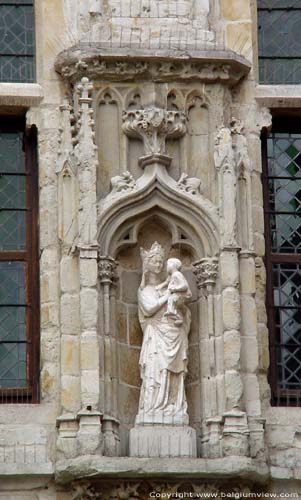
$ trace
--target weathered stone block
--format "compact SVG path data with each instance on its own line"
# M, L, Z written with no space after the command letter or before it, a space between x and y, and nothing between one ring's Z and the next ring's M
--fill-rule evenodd
M65 412L73 412L78 410L80 406L80 399L79 401L80 393L80 381L79 377L66 375L61 377L61 403L63 408Z
M81 259L80 268L80 282L83 287L95 287L97 284L97 263L96 259Z
M63 335L61 343L61 368L62 372L66 375L75 375L75 376L79 374L79 360L80 356L79 349L79 341L77 337L71 336Z
M119 401L120 413L121 419L125 424L133 426L135 421L135 418L138 412L139 397L140 393L140 389L132 387L127 386L123 384L119 384Z
M122 382L123 382L129 385L138 387L141 385L141 381L139 368L139 364L140 350L136 348L122 345L120 347L119 359L120 369L120 375Z
M241 349L240 336L240 332L236 330L232 330L224 333L224 364L226 370L239 369L240 363L240 353Z
M241 365L244 372L254 373L258 370L259 360L258 344L256 338L251 338L241 337Z
M189 384L198 381L200 378L200 364L199 345L193 345L195 346L190 346L188 350L188 372L185 380L186 384Z
M120 302L117 302L117 314L116 321L117 335L118 341L123 343L127 343L127 313L126 306Z
M257 312L255 299L249 295L243 295L240 300L241 306L241 331L242 335L255 337L257 333Z
M239 407L241 399L243 395L243 386L240 374L234 370L230 370L225 372L225 383L226 403L226 407L228 411L235 407Z
M220 259L221 283L222 287L228 287L228 286L236 288L238 286L239 278L239 266L238 257L236 252L222 252Z
M190 427L182 426L137 426L130 430L130 456L137 457L196 457L196 431Z
M250 19L251 15L250 10L250 0L221 0L221 13L224 18L231 21L236 21L241 20Z
M143 335L143 333L139 322L138 315L138 308L132 307L130 306L128 309L128 334L129 342L131 345L140 346L142 345Z
M254 294L256 290L255 279L255 265L254 258L245 258L245 257L240 259L240 289L241 293L246 294Z
M82 289L80 293L80 301L81 319L82 327L86 329L91 329L96 328L97 320L98 304L97 299L98 301L98 295L96 290L90 289Z
M81 350L80 356L81 362L81 370L98 370L99 366L99 348L97 335L96 331L86 331L82 333L81 340L81 346L80 350Z
M66 292L73 293L79 291L79 282L78 263L78 259L75 257L67 256L63 256L61 261L60 268L60 274L61 288L62 292Z
M72 294L64 294L61 298L61 329L63 334L78 335L80 330L79 306L79 296Z
M249 22L240 22L242 23L228 24L226 29L227 39L227 44L229 48L238 53L249 59L252 54L252 24Z
M137 304L137 293L141 280L140 273L133 271L124 271L122 274L122 297L123 301L129 304Z
M223 291L223 321L225 330L239 330L240 324L240 305L239 296L237 290L229 287Z

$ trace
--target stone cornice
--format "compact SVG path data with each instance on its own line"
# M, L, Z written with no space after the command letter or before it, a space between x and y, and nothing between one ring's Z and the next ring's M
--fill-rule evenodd
M214 459L194 458L189 459L177 458L141 458L86 456L82 456L77 458L68 460L61 461L56 463L55 478L57 483L67 484L73 481L86 478L93 479L117 478L134 479L159 478L180 480L178 478L193 479L209 479L213 480L220 479L242 479L256 481L259 483L265 483L269 477L269 470L267 465L256 461L246 457L236 456L231 460L227 457Z
M232 86L249 73L251 65L245 58L231 51L225 50L190 51L159 50L155 51L126 49L106 49L96 44L86 44L82 43L59 54L55 64L55 69L66 80L74 83L84 76L94 80L123 81L133 81L149 79L156 82L179 81L186 81L195 80L205 82L214 82L219 81Z

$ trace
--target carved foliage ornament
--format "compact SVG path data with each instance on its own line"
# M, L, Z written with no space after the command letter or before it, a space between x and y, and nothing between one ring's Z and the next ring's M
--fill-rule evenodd
M137 81L137 79L149 79L160 82L177 80L224 81L231 85L239 80L250 71L250 64L242 57L236 56L237 60L233 60L233 54L231 54L231 58L227 60L229 53L226 52L220 61L216 60L216 53L214 54L215 62L210 61L211 54L202 60L184 60L173 58L173 60L157 60L159 61L140 59L142 60L120 60L120 56L114 55L105 59L101 56L92 54L83 54L79 58L74 53L75 48L60 54L55 65L57 71L65 78L71 80L77 80L79 76L87 76L92 79L102 78L112 81Z
M218 274L218 260L215 258L205 258L198 261L193 264L194 268L193 271L196 277L197 287L200 288L205 287L208 285L214 285Z
M123 112L123 130L128 136L142 139L144 144L145 153L146 155L155 154L165 154L165 142L166 138L178 138L184 135L186 131L186 116L184 112L180 111L170 111L152 106L144 110L129 110Z
M149 500L149 498L166 498L171 495L178 499L186 499L189 493L191 498L197 498L200 494L207 495L211 494L212 497L220 499L226 496L234 498L238 500L250 493L251 490L247 483L228 480L219 482L205 481L193 481L189 480L183 481L179 480L175 482L171 481L165 482L147 481L143 480L137 481L137 479L133 481L115 481L115 482L103 480L98 484L90 484L86 482L73 483L72 487L73 491L72 500L134 500L138 499L143 500Z
M193 195L201 194L202 193L201 188L201 180L197 178L192 177L188 177L188 175L184 173L182 173L177 183L177 187L178 186L180 190Z
M116 176L111 179L112 191L110 192L118 194L125 192L128 192L133 190L137 187L135 179L133 177L130 172L126 171L120 175Z

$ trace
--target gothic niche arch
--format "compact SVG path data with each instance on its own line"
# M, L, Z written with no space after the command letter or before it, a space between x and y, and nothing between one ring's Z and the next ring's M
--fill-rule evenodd
M101 198L108 194L110 190L110 179L114 176L118 175L122 170L124 164L125 152L124 135L121 129L121 117L122 103L120 95L114 89L107 87L99 92L96 98L96 142L98 146L99 158L99 163L97 175L98 183L98 192Z
M182 138L177 139L167 138L166 143L166 151L169 156L173 159L170 170L170 175L175 179L179 179L181 172L181 167L185 161L185 157L183 149L183 143L184 139ZM173 88L167 93L167 110L174 111L182 111L185 106L184 98L180 90Z
M142 341L142 334L138 317L137 291L141 281L142 267L140 256L140 247L149 248L156 240L164 247L166 259L170 256L180 258L183 264L183 271L193 293L189 306L192 314L192 324L189 339L189 361L186 388L190 425L196 429L199 437L202 423L202 407L201 398L204 391L202 387L204 376L201 365L201 345L207 334L206 298L199 293L193 267L194 262L201 259L214 256L217 248L217 236L214 218L192 202L185 205L185 199L181 200L181 194L176 194L176 204L157 188L143 197L133 194L127 200L113 201L114 207L106 208L100 220L98 238L101 255L99 265L101 303L100 334L102 338L104 375L103 381L104 393L104 418L105 454L118 454L125 455L129 453L128 446L129 432L134 426L137 413L141 382L139 370L139 359ZM120 438L120 449L117 445ZM199 441L198 446L200 451L201 445Z
M210 153L209 129L210 130L209 102L206 96L196 89L188 94L186 98L186 111L188 119L187 124L186 144L188 157L187 158L187 170L189 175L192 176L198 175L201 179L203 188L205 193L209 194L208 185L210 186L210 171L207 166L211 164ZM205 168L200 170L200 158L202 158L202 164Z

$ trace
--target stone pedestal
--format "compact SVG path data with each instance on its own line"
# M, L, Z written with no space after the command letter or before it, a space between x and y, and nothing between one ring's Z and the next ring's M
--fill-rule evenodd
M147 426L149 425L139 426L136 425L130 432L129 447L129 454L133 457L166 457L174 458L178 457L189 458L194 458L197 456L196 443L196 431L192 428L188 426Z
M224 416L223 443L223 456L249 456L249 434L250 434L248 426L247 418L246 413L235 409L225 413Z

